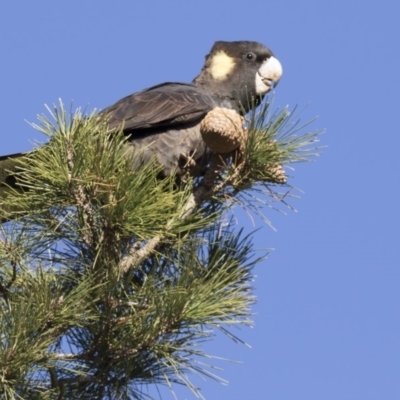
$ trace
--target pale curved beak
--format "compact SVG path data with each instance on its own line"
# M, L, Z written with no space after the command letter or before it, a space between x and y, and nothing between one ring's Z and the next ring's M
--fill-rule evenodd
M282 75L283 71L281 63L275 57L271 56L271 57L265 60L262 64L258 70L256 74L256 93L259 95L264 95L275 87L278 83Z

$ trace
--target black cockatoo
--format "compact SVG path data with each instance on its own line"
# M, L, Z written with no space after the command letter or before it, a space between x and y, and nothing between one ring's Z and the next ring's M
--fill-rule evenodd
M164 176L173 173L180 175L185 172L183 167L189 157L195 163L200 163L207 151L207 147L202 139L200 132L200 123L207 113L217 107L232 109L241 114L245 113L277 84L282 74L282 66L271 50L258 42L248 41L217 41L205 59L205 63L199 75L190 83L163 83L125 97L101 112L109 118L109 128L118 128L122 124L125 134L129 136L128 144L141 151L141 159L145 162L154 156L162 167ZM0 184L15 184L11 171L15 168L15 160L25 154L23 153L0 157Z

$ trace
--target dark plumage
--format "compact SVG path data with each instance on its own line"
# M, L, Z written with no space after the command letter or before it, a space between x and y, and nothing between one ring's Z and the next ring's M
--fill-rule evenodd
M143 150L142 157L145 162L155 156L163 169L165 176L175 171L178 175L186 172L184 167L189 157L199 164L206 150L205 145L201 138L199 124L202 119L209 111L218 106L234 109L240 112L244 109L248 111L253 100L259 100L279 81L282 71L279 63L268 48L256 42L215 42L200 73L191 84L177 83L164 83L125 97L102 112L110 118L110 127L116 128L123 123L124 131L130 135L134 148Z
M268 48L259 43L250 41L228 42L219 41L215 43L207 57L200 73L191 84L181 83L164 83L127 96L101 112L109 118L110 128L117 128L122 124L125 133L130 136L131 149L142 150L142 159L144 163L154 156L163 168L165 176L175 171L179 176L187 171L184 167L189 157L196 163L200 163L206 151L205 145L201 138L199 125L203 117L215 107L223 107L237 110L240 113L243 109L248 112L252 100L259 100L276 85L282 74L281 65ZM10 169L10 163L17 155L12 159L7 156L0 157L0 183L5 181L6 177L1 164L5 162Z

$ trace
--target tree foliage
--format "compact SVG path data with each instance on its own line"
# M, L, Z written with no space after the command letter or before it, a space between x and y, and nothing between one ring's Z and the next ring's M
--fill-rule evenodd
M229 331L229 325L251 324L253 267L263 258L253 252L251 237L233 228L228 211L238 202L259 212L264 201L282 202L291 189L282 179L282 165L307 160L314 155L319 131L298 135L303 128L286 109L271 114L267 102L248 117L246 146L242 153L212 160L206 176L178 181L175 176L159 179L160 168L152 162L132 171L133 158L141 155L127 152L127 138L120 132L109 133L106 121L94 113L87 117L82 111L68 112L61 103L50 112L50 117L40 116L38 124L33 126L49 138L48 143L37 148L20 161L16 176L22 190L9 188L0 199L0 219L9 221L1 226L0 246L0 393L5 399L146 398L142 385L181 383L201 397L199 390L190 382L189 375L194 373L220 379L196 360L206 356L200 345L217 328L237 340Z

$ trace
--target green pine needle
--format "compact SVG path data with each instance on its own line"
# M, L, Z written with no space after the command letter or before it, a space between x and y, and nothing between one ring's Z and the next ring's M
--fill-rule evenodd
M251 237L237 231L232 221L225 223L224 213L231 205L239 203L258 212L264 205L263 195L268 195L272 203L277 196L274 187L288 187L277 182L272 167L307 161L319 152L315 146L320 132L301 133L308 124L302 125L285 109L271 114L269 103L264 103L248 117L248 139L240 164L228 160L226 168L217 178L215 191L195 207L191 206L194 192L201 190L202 178L190 179L178 185L175 176L159 179L160 168L152 162L132 170L140 155L127 151L126 139L122 132L109 133L106 121L94 112L86 116L81 110L67 112L62 102L50 111L50 117L40 116L39 123L31 125L48 137L48 143L37 148L19 161L15 176L20 186L19 190L8 189L0 198L0 218L13 220L3 225L0 234L0 361L1 395L8 398L144 398L143 385L155 384L183 384L200 398L200 390L191 383L190 376L195 374L226 382L213 373L213 356L204 352L201 345L219 330L235 341L242 343L228 328L238 325L251 325L251 307L255 301L252 291L254 266L263 259L253 252ZM210 365L202 364L201 359L208 360Z

